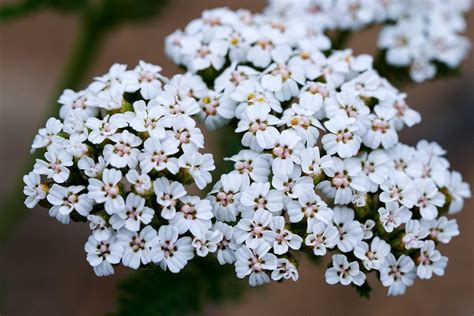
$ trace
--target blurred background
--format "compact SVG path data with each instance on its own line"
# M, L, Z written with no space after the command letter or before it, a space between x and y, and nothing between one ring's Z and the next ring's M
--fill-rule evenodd
M129 270L120 270L113 277L97 278L85 260L83 246L89 234L88 226L81 224L60 225L42 209L26 210L21 203L11 201L12 193L22 200L21 188L18 184L28 165L29 148L35 134L51 113L52 99L64 82L76 85L78 80L64 75L65 69L86 68L84 85L92 77L106 72L112 63L119 62L133 66L141 59L162 66L167 77L182 71L164 56L164 37L176 29L184 26L206 9L221 6L249 9L258 13L265 5L265 1L199 0L169 0L158 13L139 23L134 20L114 23L114 28L97 30L95 45L83 47L83 54L98 53L90 56L91 64L70 65L78 35L86 27L99 27L94 17L84 27L85 12L77 14L74 8L67 8L66 12L48 9L37 10L21 18L2 19L0 25L0 227L6 234L0 244L0 315L101 315L117 311L117 283L131 274ZM417 282L403 297L386 297L386 289L375 285L371 300L360 298L353 289L327 285L324 280L325 264L319 265L303 260L299 281L270 285L258 290L247 288L245 281L241 282L246 289L241 299L222 304L207 303L199 313L207 315L292 315L307 314L354 315L474 315L474 252L473 199L467 201L463 212L456 216L462 234L440 250L450 258L445 276ZM461 76L405 87L410 105L422 113L423 123L402 132L401 140L412 145L422 138L437 141L446 149L453 169L460 171L467 182L473 184L474 178L474 55L472 51L462 66L463 72ZM376 28L355 34L348 44L357 53L371 53L375 52ZM474 33L474 15L471 10L468 17L469 38L472 43ZM206 144L213 150L215 137L211 134L206 136ZM162 291L170 290L170 284L163 284L158 288ZM15 2L0 0L0 6ZM118 16L126 15L126 11L117 11Z

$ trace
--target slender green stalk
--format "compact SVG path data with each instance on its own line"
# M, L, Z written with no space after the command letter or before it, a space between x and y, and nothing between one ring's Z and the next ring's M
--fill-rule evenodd
M58 114L59 107L56 104L56 100L65 88L77 89L80 85L87 74L91 66L96 55L98 54L100 45L106 33L104 27L100 24L101 7L95 6L91 6L84 11L81 20L80 30L76 39L71 57L67 63L55 92L47 117ZM23 204L22 193L23 184L22 179L23 174L19 174L16 178L16 182L11 186L11 190L6 195L0 203L0 245L6 241L7 237L21 218L27 214L26 208ZM34 155L29 155L24 164L24 168L21 169L22 173L32 167L35 159Z

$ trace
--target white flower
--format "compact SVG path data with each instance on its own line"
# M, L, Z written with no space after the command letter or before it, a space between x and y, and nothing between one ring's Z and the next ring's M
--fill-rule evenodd
M74 113L80 115L78 116L84 119L84 120L89 117L93 117L97 115L98 109L90 106L89 97L89 91L85 90L80 91L76 92L70 89L66 89L58 99L58 103L62 105L60 109L59 115L62 119L66 119L66 118Z
M235 111L235 115L238 119L242 119L247 108L252 107L257 107L269 112L272 110L278 113L282 113L282 108L279 102L270 91L264 89L257 81L251 80L247 80L240 84L229 96L235 101L239 103Z
M254 215L249 218L243 218L239 221L235 227L233 237L237 244L241 244L245 242L248 247L253 249L257 248L262 240L265 240L264 235L264 231L268 230L273 217L271 213L263 209L259 209L252 214Z
M310 148L303 148L300 153L301 155L301 166L303 173L316 179L323 174L323 170L333 167L333 162L331 156L327 155L321 157L320 152L318 147L314 147Z
M32 145L32 153L35 149L47 147L54 143L58 143L62 142L63 138L58 135L62 130L64 124L59 120L55 118L49 118L46 124L46 127L39 130L37 135L36 135Z
M118 133L113 135L108 138L116 144L106 144L104 148L104 158L107 163L114 167L119 168L124 168L126 165L130 168L135 168L138 163L138 155L140 154L140 150L136 148L142 144L142 140L138 137L126 130L125 129L122 133Z
M154 99L157 95L162 89L162 85L168 81L161 73L162 68L159 66L153 65L140 60L133 72L130 72L125 75L125 83L128 87L128 90L133 90L135 91L140 90L140 94L144 99L149 100Z
M122 179L122 175L121 171L114 169L104 169L102 176L102 180L95 179L93 178L89 178L89 184L87 188L89 197L99 204L104 203L104 207L106 212L110 215L117 213L125 208L125 202L121 194L121 190L119 184Z
M421 279L430 279L433 273L439 276L444 276L444 270L447 266L448 258L444 256L441 256L441 253L435 249L435 244L433 240L428 240L424 242L424 245L420 249L420 255L415 259L418 264L417 269L417 276Z
M171 135L177 139L184 150L196 150L204 147L204 137L200 129L196 127L196 123L194 119L186 116L178 117L174 118L172 122L172 127L173 131L168 130L166 135Z
M98 215L90 215L86 217L90 221L89 226L90 230L91 229L93 237L97 240L100 241L105 241L111 238L111 237L115 231L107 221L102 217Z
M316 223L321 222L325 224L331 224L333 216L333 212L321 198L315 193L310 191L306 194L300 196L297 201L291 200L288 204L287 208L290 222L295 223L299 222L305 218L307 222L307 232L312 232L313 227Z
M313 248L314 255L319 256L323 256L327 253L327 249L332 249L337 244L338 240L338 235L339 233L336 227L332 225L326 225L321 222L316 222L312 227L310 234L306 235L305 244Z
M217 220L231 222L236 221L240 197L240 192L246 189L247 185L239 174L233 173L222 175L220 181L216 184L208 197L213 207L214 214Z
M150 176L146 174L139 174L137 170L133 169L130 169L126 175L126 177L127 181L133 186L133 190L139 195L145 196L149 194L152 188L152 184Z
M380 220L386 232L391 233L394 229L407 222L411 219L412 213L409 209L404 206L399 206L398 202L387 202L385 208L381 206L378 210Z
M364 236L364 233L360 224L358 221L354 220L354 213L353 209L346 207L335 207L333 220L335 225L339 232L338 236L337 247L343 252L349 252L353 250L359 242L361 242Z
M187 52L185 62L190 70L195 73L201 70L204 70L212 66L214 69L219 70L223 67L228 49L228 44L222 39L218 38L214 38L209 42L205 42L197 35L192 37L186 37L182 42L183 50ZM218 35L222 36L223 34Z
M310 191L314 189L314 185L313 180L309 177L301 176L301 169L297 165L290 174L280 173L279 174L278 169L274 169L274 176L272 182L273 187L283 193L287 196L293 198L297 198L302 195L306 194ZM286 196L284 200L289 200Z
M174 117L178 116L185 115L191 116L198 113L200 109L198 104L196 100L192 97L180 94L179 87L173 86L173 80L169 84L164 87L164 91L160 92L155 99L160 104L164 106L168 109L169 114Z
M237 125L236 133L245 132L242 138L242 144L256 151L261 151L262 149L271 148L278 139L280 134L276 128L271 125L276 125L280 123L279 119L269 113L270 109L266 109L261 107L253 106L251 107L247 107L244 115Z
M109 275L114 273L113 264L118 264L122 258L123 252L124 251L123 247L120 243L116 242L115 237L113 237L107 240L100 241L96 239L93 235L90 235L84 247L87 254L87 260L92 267L94 267L94 271L97 276L104 276Z
M366 192L368 186L361 170L361 166L358 160L354 158L347 158L343 160L337 158L333 158L333 166L325 169L325 173L331 179L320 182L317 186L327 197L334 198L334 204L347 204L352 201L353 189L359 191Z
M41 176L33 172L29 172L27 175L23 176L23 181L25 184L23 192L27 197L25 200L25 205L29 208L34 208L41 200L45 199L49 189L47 185L41 183Z
M48 193L47 199L53 206L58 208L58 212L62 215L69 215L73 211L75 211L81 215L86 217L89 214L93 207L93 201L84 193L80 194L81 191L84 191L85 187L83 186L73 186L65 187L55 184L53 184Z
M103 143L105 139L113 135L121 128L128 126L128 122L127 117L123 114L118 113L111 116L107 115L101 120L97 118L93 117L89 117L86 122L86 126L91 130L87 139L94 144L99 144Z
M177 227L180 234L190 231L195 236L200 236L208 231L212 227L211 220L213 217L212 208L208 200L202 200L198 197L185 196L179 199L182 202L175 216L170 221L171 224Z
M276 269L272 271L271 276L272 280L277 281L283 279L287 280L292 279L293 281L297 281L299 277L298 271L297 270L293 263L292 263L287 259L283 258L279 258L278 260Z
M303 86L305 79L303 67L302 68L297 65L288 65L280 63L281 64L273 64L264 71L261 80L262 87L275 93L276 98L280 101L286 101L297 95L299 91L298 84Z
M166 170L173 174L177 173L179 169L178 162L178 158L172 156L179 151L178 145L178 141L174 138L167 138L161 141L157 139L153 138L148 138L144 143L144 148L142 152L138 155L138 159L140 162L140 167L143 172L148 173L153 170L158 171Z
M361 137L355 134L358 129L359 128L355 125L356 119L343 116L336 116L324 123L324 125L329 133L323 136L321 140L324 148L329 155L338 154L341 158L352 157L358 152L361 144Z
M409 257L405 255L401 255L397 260L394 255L390 253L386 257L384 262L380 268L380 279L382 283L385 287L389 287L388 295L392 296L401 295L405 293L407 286L411 286L414 282L416 276L414 267L415 267L413 260Z
M282 120L287 126L296 131L296 134L301 137L301 141L309 146L314 146L317 141L319 136L319 132L317 128L322 128L322 126L318 120L314 116L305 114L301 112L296 103L291 106L293 107L284 111L283 115Z
M152 261L160 265L163 270L169 269L172 273L177 273L184 268L188 261L194 257L194 253L192 245L191 246L192 241L190 237L177 238L179 237L178 229L174 226L170 225L164 225L159 228L157 241L152 250Z
M389 177L384 183L380 185L381 192L379 197L380 201L385 203L392 202L398 202L404 206L408 208L412 208L416 201L417 197L416 190L414 186L413 182L409 177L402 173L390 173Z
M247 60L257 67L264 68L268 66L272 61L272 60L278 63L283 63L287 61L292 51L291 47L285 42L285 38L276 30L268 26L263 26L259 31L257 35L258 37L253 43L252 47L249 50L247 56Z
M289 175L293 172L294 163L300 164L300 152L302 144L300 143L301 139L296 133L290 130L284 130L276 141L272 146L272 154L274 158L272 162L272 169L274 173L279 173Z
M365 145L373 149L378 148L381 144L385 150L395 145L398 141L398 135L395 129L390 120L394 117L395 113L395 109L390 109L385 107L375 106L374 111L375 115L371 114L369 117L370 122L369 122L364 135L362 139L364 144Z
M40 175L46 175L48 179L52 179L57 183L63 183L69 178L70 172L69 167L73 166L72 155L64 151L47 151L44 155L46 161L37 158L34 167L34 172Z
M346 256L339 254L332 256L332 267L326 270L325 276L327 284L335 284L340 283L343 285L348 285L352 283L360 287L365 281L366 277L364 273L359 270L359 264L355 261L349 263Z
M222 233L222 238L217 244L217 259L221 265L228 264L232 264L236 261L235 252L236 245L232 238L233 234L233 227L224 223L220 222L216 222L213 229Z
M204 122L207 128L211 130L214 130L225 125L234 117L235 113L235 109L236 103L231 99L229 95L225 93L223 94L210 90L199 100L199 103L201 110L199 113L200 120Z
M362 170L367 177L369 181L365 181L369 184L369 192L377 192L378 188L388 177L390 172L390 168L388 163L390 158L385 151L381 150L374 150L368 154L364 151L360 157L362 165Z
M255 182L250 185L244 192L243 190L240 200L241 204L249 209L253 211L264 210L268 211L275 214L279 214L283 208L283 197L282 192L275 190L270 190L270 183L261 183Z
M154 100L148 102L148 105L142 100L134 102L133 104L135 115L130 121L130 125L135 131L140 132L148 132L149 136L154 138L161 139L165 138L165 128L171 127L172 122L170 118L166 117L167 111L164 107Z
M301 247L302 238L298 235L285 228L285 218L282 216L275 216L272 220L269 225L270 230L263 231L263 235L264 239L272 245L275 254L280 255L288 252L289 248L297 250Z
M229 160L235 162L234 167L235 171L243 176L247 179L247 183L251 179L257 182L267 182L270 171L270 164L269 159L266 159L267 156L250 150L241 150L238 154L233 156L229 158L225 158L225 160Z
M419 208L421 215L423 219L429 220L433 219L437 217L438 213L437 207L442 207L445 203L445 198L443 194L439 192L434 182L430 179L414 179L414 185L417 191L417 201L415 205Z
M261 285L269 282L270 280L268 276L265 272L265 270L275 270L279 264L276 256L267 252L272 248L266 241L261 241L256 249L251 249L244 245L236 251L236 256L237 260L235 263L235 270L238 278L242 279L248 275L250 275L249 280L249 285L254 286Z
M370 246L365 242L361 242L355 247L354 252L355 256L363 262L364 266L367 270L376 269L374 270L379 270L384 261L386 256L390 253L391 248L389 244L383 240L376 236L371 242Z
M195 237L192 242L192 246L196 249L196 255L203 257L207 256L209 252L213 253L217 250L218 244L223 238L223 234L219 231L208 231L199 237Z
M191 151L185 151L183 155L179 159L178 163L180 167L184 169L191 174L196 184L199 189L203 189L206 185L212 181L212 177L210 171L215 170L214 160L212 154L200 154L199 152Z
M157 203L162 207L161 216L165 219L169 220L175 217L176 213L176 208L178 204L178 200L186 195L187 193L184 187L181 183L177 182L170 182L167 178L163 177L155 180L153 184L155 194Z
M252 81L258 76L259 72L252 68L247 66L238 65L235 61L232 65L225 69L223 73L217 77L214 83L214 89L218 92L232 93L238 87L243 83L249 80ZM235 96L231 96L233 100ZM239 98L241 102L244 100Z
M152 261L152 249L158 245L159 239L155 230L150 226L146 226L139 232L133 232L126 229L123 229L118 232L117 237L118 241L123 245L124 249L122 260L122 264L133 269L138 269L141 264L146 265Z
M466 182L463 182L461 174L458 172L455 171L451 172L446 186L450 195L452 200L449 205L449 213L452 214L459 212L463 207L464 203L463 199L471 197L471 192L469 186Z
M131 231L139 231L142 223L145 225L150 223L154 215L154 210L146 206L145 205L146 200L138 195L133 193L129 193L127 197L126 202L125 209L122 210L113 215L110 219L110 223L114 229L118 230L123 227Z
M422 247L424 243L422 239L426 238L429 233L427 229L421 225L418 220L409 220L405 226L405 232L402 238L402 242L405 246L406 249L418 248Z
M106 165L105 161L101 155L100 157L99 155L97 163L93 158L86 156L82 156L79 160L77 164L79 169L83 171L86 176L92 178L100 177L102 173L106 166Z
M449 243L454 236L458 236L460 234L458 225L455 219L448 220L447 218L443 216L436 220L429 220L431 221L422 220L421 223L429 232L430 238L445 244Z

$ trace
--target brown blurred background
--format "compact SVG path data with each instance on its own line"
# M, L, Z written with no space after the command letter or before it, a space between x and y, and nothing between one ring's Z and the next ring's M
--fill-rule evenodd
M0 250L0 279L1 315L101 315L115 310L116 281L128 273L125 269L110 278L97 278L86 262L83 246L88 234L88 227L80 224L61 225L49 217L44 209L36 209L29 212L10 234L8 241ZM450 258L445 277L436 277L428 281L419 281L402 297L392 298L386 296L386 289L376 285L371 300L359 298L353 289L327 285L324 281L324 268L304 261L300 270L300 281L274 284L255 290L248 290L241 301L217 306L212 304L203 309L205 315L298 315L302 314L349 315L474 315L474 238L472 200L468 200L462 213L456 216L462 233L448 245L441 248L442 253ZM34 135L38 129L44 125L50 99L65 63L70 54L79 23L77 16L59 14L52 11L43 11L18 20L0 24L0 199L4 198L14 183L18 181ZM474 53L463 63L464 74L460 77L406 87L409 103L423 115L422 123L403 132L401 139L412 146L420 138L438 141L447 149L452 168L461 172L468 183L474 183L474 140ZM164 56L163 45L165 36L199 16L202 10L220 6L239 7L259 11L265 6L265 1L199 0L171 0L162 13L144 24L122 27L111 33L95 61L88 77L106 72L112 63L119 62L134 65L141 59L161 65L167 76L181 71ZM349 44L358 53L373 53L375 45L376 30L358 33ZM471 43L474 35L474 15L471 10L468 19L469 36ZM212 135L208 135L207 144L212 147Z

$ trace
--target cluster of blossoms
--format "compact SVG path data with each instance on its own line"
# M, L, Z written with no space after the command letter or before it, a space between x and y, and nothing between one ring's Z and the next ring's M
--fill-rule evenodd
M468 39L459 35L467 29L464 15L471 8L472 0L429 0L423 1L401 0L345 0L341 1L311 0L300 1L282 0L270 0L270 4L266 10L266 15L287 18L297 17L302 21L310 25L319 27L320 33L329 30L356 30L375 23L383 23L382 31L379 36L378 47L384 51L386 62L391 66L408 68L411 79L418 82L433 78L436 74L438 66L457 68L467 53L470 45Z
M26 201L26 206L32 208L39 204L49 209L49 215L64 224L74 221L89 222L92 233L85 245L88 261L98 276L108 275L114 272L113 266L120 263L134 269L152 263L174 272L180 271L194 255L203 256L216 250L216 243L223 238L221 233L212 227L213 212L210 202L188 194L184 186L194 184L201 190L211 181L210 171L215 169L212 155L198 152L204 147L204 137L191 116L200 111L195 93L199 93L200 82L186 75L178 75L169 80L160 74L161 68L141 61L135 69L127 70L125 65L114 64L106 75L96 78L85 90L78 92L66 90L60 98L60 119L50 118L35 138L31 149L43 151L44 158L36 160L33 171L24 177Z
M440 243L447 243L459 233L455 219L448 220L444 215L457 212L462 208L463 199L470 196L469 188L458 173L450 171L442 149L437 144L420 141L415 148L399 143L397 132L405 126L412 126L420 121L420 115L406 104L405 95L392 86L373 69L371 56L355 56L348 50L323 54L317 46L300 46L298 37L287 36L294 25L257 16L251 16L246 12L218 9L204 12L201 18L190 23L184 33L178 31L167 39L167 50L172 59L203 78L210 88L199 100L200 117L210 130L231 123L241 135L242 151L227 159L234 163L233 171L222 176L208 196L223 239L218 244L217 258L221 264L234 264L238 278L249 277L250 285L259 285L273 280L298 279L296 252L305 252L317 257L333 252L333 266L326 271L327 283L362 286L366 282L367 273L377 271L382 284L389 288L389 295L401 295L416 278L427 279L433 274L442 275L447 261L434 246ZM220 39L221 35L243 30L250 26L257 41L250 41L241 60L237 58L232 46ZM202 48L197 50L185 43L197 40ZM221 43L219 55L211 48Z

